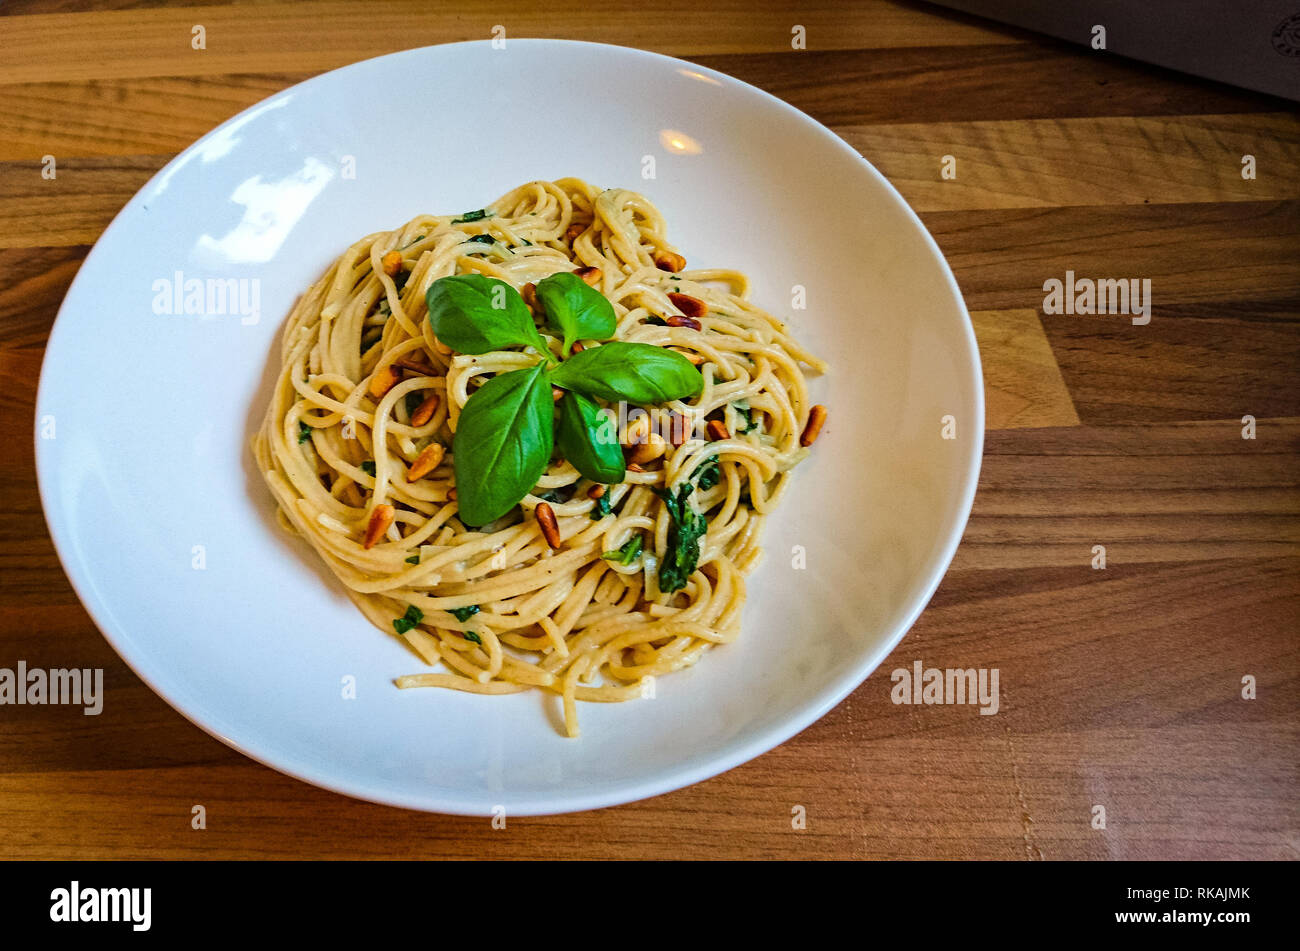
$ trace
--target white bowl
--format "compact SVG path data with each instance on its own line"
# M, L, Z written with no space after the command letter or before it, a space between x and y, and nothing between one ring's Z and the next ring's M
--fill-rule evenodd
M351 65L289 88L223 124L171 162L127 204L89 255L63 303L48 345L38 398L37 468L47 520L68 577L108 640L138 675L193 723L264 764L329 789L382 803L449 813L526 815L588 809L647 797L702 780L769 750L822 716L860 683L897 644L931 596L958 545L976 486L984 425L977 346L957 286L932 238L889 183L836 135L785 103L722 74L652 53L596 44L510 39L505 50L482 41L412 50ZM752 576L740 641L712 651L693 669L659 679L654 700L580 706L581 739L560 736L556 698L538 693L499 697L394 688L393 677L426 669L404 645L369 626L310 550L274 527L272 502L246 446L268 397L281 324L295 298L352 240L417 215L478 208L526 180L569 176L643 191L658 205L691 266L736 266L753 276L755 302L789 321L798 337L833 366L812 388L830 421L765 535L766 559ZM167 314L169 286L192 279L241 280L249 296L223 314ZM957 439L942 439L942 417L953 416ZM792 307L796 285L806 290L806 310ZM346 678L355 678L356 699L344 698Z

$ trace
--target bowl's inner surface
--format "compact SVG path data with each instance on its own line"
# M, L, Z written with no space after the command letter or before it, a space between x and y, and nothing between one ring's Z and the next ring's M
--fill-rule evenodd
M174 705L212 732L276 767L351 794L423 808L486 814L499 804L513 814L590 807L656 793L702 778L769 748L822 712L882 658L930 594L964 522L978 462L982 421L978 363L964 310L943 260L897 195L841 142L796 112L735 82L659 56L594 45L512 40L504 51L473 43L411 51L330 73L262 104L203 140L134 198L87 261L62 310L48 352L37 413L57 418L57 439L37 441L46 513L69 574L101 627L132 666ZM708 654L696 668L659 680L654 700L580 707L581 739L560 737L554 696L475 697L434 690L397 691L391 678L426 669L402 644L370 627L310 551L275 528L271 502L246 446L266 405L280 326L295 297L352 241L417 215L477 209L524 180L570 176L644 192L662 211L690 266L735 266L752 276L754 301L784 319L833 369L811 385L831 420L765 534L766 559L751 577L742 639ZM189 281L234 280L241 301L218 314L173 313ZM958 438L941 437L949 414Z

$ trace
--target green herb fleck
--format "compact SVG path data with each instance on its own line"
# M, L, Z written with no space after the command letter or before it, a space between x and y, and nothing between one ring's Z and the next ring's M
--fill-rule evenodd
M467 640L480 645L482 644L482 640L476 632L472 631L462 631L460 635Z
M373 460L366 460L360 463L360 469L365 473L373 477L376 475L376 462Z
M464 213L461 217L452 220L452 224L476 222L489 216L490 212L486 209L480 209Z
M602 558L606 560L616 561L624 565L631 565L641 554L644 543L644 535L637 533L617 550L603 553Z
M412 605L408 607L404 616L393 620L393 626L398 634L405 634L417 626L423 619L423 611L416 606Z
M405 408L409 419L423 402L425 395L422 391L413 391L405 395Z
M606 491L600 498L596 500L596 505L589 514L590 520L599 520L611 513L612 509L610 498L610 492Z
M305 423L300 421L297 441L300 445L310 438L312 428Z
M645 319L647 324L658 326L668 326L666 320L656 315L653 315Z
M465 243L472 243L493 244L496 240L489 234L484 233L470 237Z
M709 457L695 469L691 477L702 491L710 489L719 483L721 477L719 461L717 455Z
M463 607L450 609L450 613L459 621L463 623L467 621L472 616L480 612L480 605L470 605Z
M405 559L406 563L414 565L418 565L420 562L420 556L418 553Z

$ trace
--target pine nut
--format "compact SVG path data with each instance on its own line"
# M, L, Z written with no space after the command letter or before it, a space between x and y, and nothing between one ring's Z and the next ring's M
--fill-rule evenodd
M395 277L400 272L403 259L400 251L393 250L386 253L381 260L381 265L385 274L391 277Z
M520 293L527 306L535 313L539 311L539 303L536 294L536 284L531 281L522 286Z
M433 393L422 402L410 416L410 425L418 427L426 425L433 417L440 405L440 398L437 393Z
M818 404L811 408L808 421L803 432L800 437L800 445L806 447L811 446L818 437L828 415L827 409L822 405Z
M589 286L594 287L598 286L602 277L602 270L598 267L582 267L576 269L573 273Z
M644 443L634 447L628 458L633 463L643 465L661 457L666 452L668 444L659 434L651 432Z
M445 452L444 448L440 443L434 442L427 446L419 455L409 468L407 475L407 482L414 482L436 469L443 459Z
M718 420L710 420L707 424L707 431L713 441L722 441L731 437L724 423Z
M658 269L671 272L678 272L683 270L686 265L685 259L680 255L674 252L665 250L661 250L654 255L654 263Z
M704 316L708 311L707 303L690 295L670 291L667 296L672 303L686 316L696 318Z
M588 499L597 500L601 498L606 494L607 486L603 484L595 484L590 487L587 492Z
M400 373L390 364L376 371L372 376L368 389L371 396L380 400L393 386L400 381Z
M534 514L543 535L549 547L554 550L561 548L561 540L555 515L550 505L543 501L536 506Z
M370 550L387 531L394 521L395 515L395 508L387 503L374 506L364 538L364 548Z
M674 315L666 318L666 324L671 327L685 327L697 331L702 329L700 322L691 317Z

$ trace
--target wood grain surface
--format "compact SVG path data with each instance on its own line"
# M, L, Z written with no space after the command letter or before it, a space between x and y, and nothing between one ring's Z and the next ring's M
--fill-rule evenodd
M9 0L0 7L0 616L0 667L105 667L108 717L57 706L0 706L0 858L147 857L1251 858L1300 858L1300 701L1300 121L1294 104L1179 75L911 2L808 3L796 13L771 0L602 4L596 14L576 3L198 3ZM486 37L498 22L512 35L587 39L669 52L758 85L832 127L892 180L934 233L966 295L984 361L989 419L983 473L965 540L929 608L892 656L836 710L783 746L713 780L641 803L575 815L490 821L410 813L346 799L256 765L188 723L135 678L97 632L62 573L44 525L33 466L34 392L45 342L62 296L93 242L124 202L167 160L213 126L273 92L332 67L401 48ZM927 666L1000 669L1000 712L985 717L969 706L895 706L889 671L921 659ZM1145 327L1123 317L1044 315L1043 282L1070 269L1081 276L1150 279L1154 306ZM57 189L39 175L45 154L59 160ZM190 49L191 25L205 25L208 50ZM793 25L807 27L807 50L790 49ZM192 805L205 805L207 829L191 829ZM1245 154L1256 156L1256 178L1241 177ZM956 178L940 177L944 155L955 158ZM1245 415L1256 418L1255 439L1242 439ZM1106 568L1094 568L1095 545L1106 546ZM1255 699L1243 698L1243 676L1257 683Z

